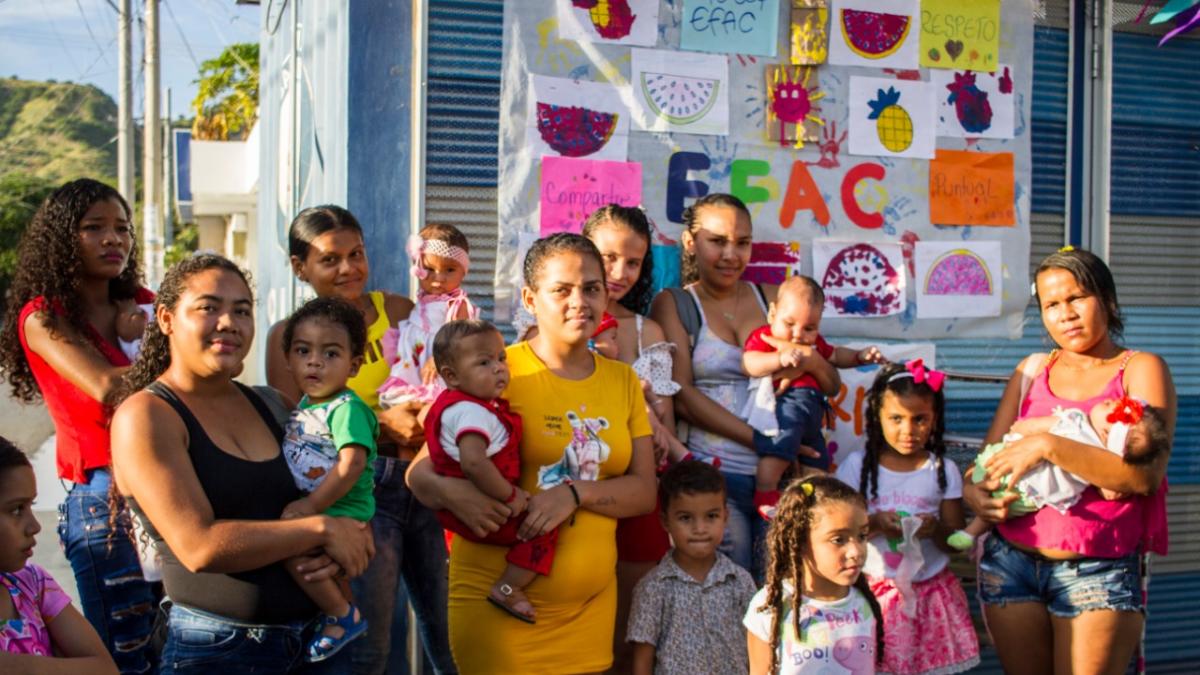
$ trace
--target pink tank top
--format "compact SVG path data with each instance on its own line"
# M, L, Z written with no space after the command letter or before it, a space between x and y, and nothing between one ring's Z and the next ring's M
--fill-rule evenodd
M1165 498L1167 484L1165 476L1162 485L1153 495L1131 497L1119 500L1104 500L1095 486L1089 486L1080 499L1065 515L1052 508L1044 508L1034 513L1014 518L998 525L997 529L1006 540L1027 547L1062 550L1099 558L1119 558L1140 550L1165 555L1167 551L1167 524ZM1054 354L1032 383L1020 411L1020 418L1050 415L1057 406L1072 407L1087 411L1098 402L1125 395L1123 377L1126 365L1135 353L1131 350L1126 355L1117 373L1097 396L1080 401L1068 400L1057 396L1050 390L1049 373L1057 359Z

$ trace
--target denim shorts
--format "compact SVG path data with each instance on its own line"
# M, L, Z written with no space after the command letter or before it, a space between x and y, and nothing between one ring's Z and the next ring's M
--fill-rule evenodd
M1116 559L1092 558L1059 561L1046 559L1016 548L995 532L986 538L978 570L978 586L980 601L985 604L1004 606L1009 603L1034 602L1044 604L1052 615L1063 618L1072 618L1090 610L1145 611L1140 579L1140 561L1137 552Z

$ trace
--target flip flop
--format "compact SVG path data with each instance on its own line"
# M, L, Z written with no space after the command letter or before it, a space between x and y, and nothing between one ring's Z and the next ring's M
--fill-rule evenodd
M494 598L489 591L487 601L496 607L504 611L513 617L522 621L528 624L536 624L535 620L517 611L507 604ZM498 590L509 600L514 590L509 584L501 584Z

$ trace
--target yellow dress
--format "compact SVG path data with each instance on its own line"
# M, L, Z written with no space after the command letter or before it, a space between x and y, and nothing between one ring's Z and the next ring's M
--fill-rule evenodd
M382 340L383 335L392 326L386 311L384 292L371 290L369 297L377 313L377 319L367 329L367 342L364 354L364 361L357 374L347 381L347 387L353 391L369 406L378 413L379 409L377 390L390 373L390 366L383 357Z
M551 575L537 578L525 591L538 612L536 626L523 623L486 602L488 591L505 567L506 548L479 544L456 537L452 548L449 585L449 629L453 657L461 673L544 674L601 672L611 666L616 603L616 519L580 509L571 525L569 520L561 525ZM551 373L524 341L506 349L512 378L505 396L523 421L521 487L532 493L556 484L569 472L575 480L601 480L625 474L632 458L632 439L651 435L640 384L629 365L597 356L594 374L579 382L561 378Z

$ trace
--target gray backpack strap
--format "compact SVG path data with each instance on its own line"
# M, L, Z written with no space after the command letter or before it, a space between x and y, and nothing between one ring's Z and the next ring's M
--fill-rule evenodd
M682 325L689 336L689 352L694 351L695 344L701 328L701 316L694 297L686 290L682 288L667 288L666 291L670 293L674 300L678 316Z

